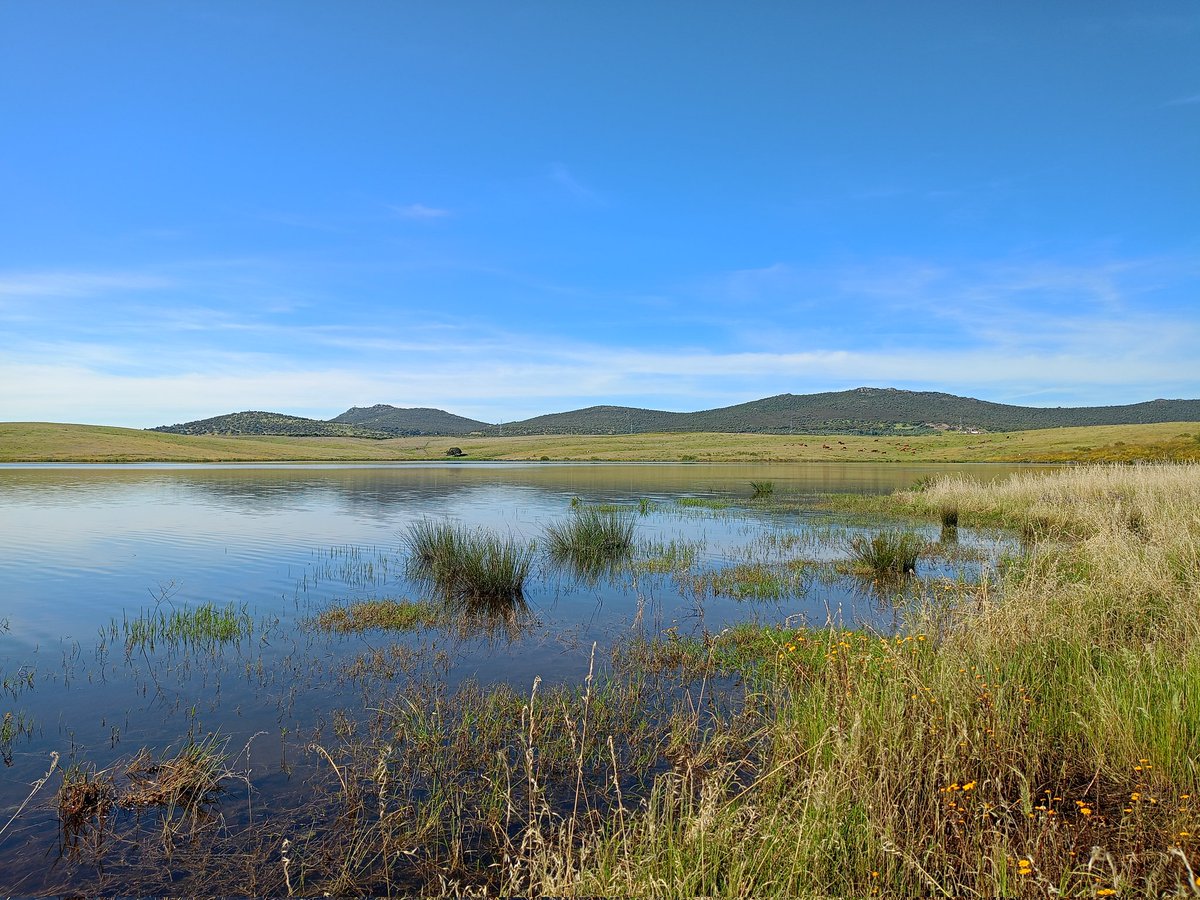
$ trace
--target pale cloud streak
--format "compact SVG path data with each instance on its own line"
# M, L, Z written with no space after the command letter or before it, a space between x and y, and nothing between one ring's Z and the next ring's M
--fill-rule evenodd
M428 206L421 203L413 203L405 205L389 205L388 208L392 213L401 218L416 220L433 220L446 218L452 215L450 209Z

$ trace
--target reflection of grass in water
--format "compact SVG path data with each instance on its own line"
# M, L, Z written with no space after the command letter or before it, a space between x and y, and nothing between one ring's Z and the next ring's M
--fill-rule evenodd
M378 629L405 631L437 627L445 623L446 615L443 609L431 602L388 599L370 599L329 608L316 615L315 624L321 629L341 633L347 633Z
M409 550L408 574L438 593L450 611L460 614L510 617L528 612L522 588L532 563L533 549L510 538L504 539L484 529L470 529L450 523L423 519L412 524L405 539Z
M633 548L634 523L628 513L589 506L575 509L567 522L549 524L545 529L546 543L551 559L560 564L567 565L580 575L596 576L608 571L631 555Z
M135 618L124 618L120 625L114 620L109 629L114 638L124 635L127 650L138 649L153 649L157 644L200 646L208 646L235 641L250 634L252 630L252 620L245 608L232 604L222 607L207 602L194 607L140 612Z

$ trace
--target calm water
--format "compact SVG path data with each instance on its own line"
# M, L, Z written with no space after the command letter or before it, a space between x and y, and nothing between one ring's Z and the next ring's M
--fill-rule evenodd
M744 602L689 592L671 575L617 576L588 584L539 561L526 590L536 623L520 635L461 636L447 633L330 635L310 627L311 616L334 603L373 597L421 597L405 577L401 536L414 520L445 518L537 541L546 525L569 517L571 498L630 505L640 541L685 540L700 548L695 570L709 571L770 555L771 538L837 530L826 514L804 509L771 513L750 505L750 480L772 480L778 496L803 498L831 492L887 492L946 467L890 465L785 465L545 464L274 465L270 466L0 466L0 673L0 711L21 725L6 747L0 777L0 827L11 817L48 765L50 752L103 767L146 746L157 754L193 736L218 731L227 737L263 800L286 793L298 748L341 707L361 703L372 688L353 674L354 662L384 648L407 661L402 676L529 685L536 675L548 682L583 680L594 641L602 657L613 642L632 633L697 633L749 619L823 624L829 619L887 630L896 612L847 583L810 583L781 600ZM126 649L122 623L148 610L167 611L204 603L237 604L254 622L251 636L216 649ZM36 891L39 882L20 880L54 857L59 831L49 802L57 777L0 837L0 890ZM676 502L685 496L731 501L728 510L686 509ZM839 552L837 542L826 539L795 552L824 559ZM1002 477L1012 469L994 466L957 466L984 479ZM653 502L644 514L637 511L641 499Z

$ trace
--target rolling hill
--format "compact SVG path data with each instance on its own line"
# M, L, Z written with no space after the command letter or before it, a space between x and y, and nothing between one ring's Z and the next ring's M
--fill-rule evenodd
M731 406L687 413L604 405L494 425L429 408L401 408L385 404L352 408L328 421L261 412L246 412L153 429L170 433L366 437L501 435L510 436L636 434L667 432L802 434L918 435L946 431L1004 432L1063 427L1200 421L1200 400L1157 400L1121 406L1039 408L1002 404L937 392L917 392L888 388L864 387L845 391L801 395L783 394Z
M306 437L355 437L377 439L389 438L395 436L388 433L354 425L260 411L245 411L174 425L157 427L149 430L167 433L191 435L264 435Z
M918 434L949 430L974 430L992 432L1089 425L1146 424L1172 421L1200 421L1200 400L1158 400L1123 406L1041 408L1001 404L936 392L916 392L887 388L864 387L846 391L803 395L783 394L732 406L690 413L674 413L624 407L598 406L503 424L504 434L608 434L658 432L889 434L898 432Z
M384 404L379 404L371 407L354 407L333 418L330 422L348 424L388 433L393 436L438 436L461 435L477 432L483 432L494 427L486 423L462 417L435 408L402 408Z

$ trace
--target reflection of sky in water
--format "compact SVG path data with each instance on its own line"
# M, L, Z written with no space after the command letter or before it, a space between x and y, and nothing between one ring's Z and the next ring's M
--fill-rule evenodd
M24 711L39 724L32 739L20 739L0 785L0 803L16 802L43 771L49 751L78 752L102 765L143 745L161 748L180 741L190 728L222 731L239 747L257 732L254 763L264 772L277 768L284 749L281 734L301 734L342 705L362 705L363 686L345 679L346 665L396 646L421 654L417 673L457 683L466 677L527 687L534 678L581 683L593 641L603 651L635 626L651 637L669 627L686 634L748 620L824 624L828 616L890 629L894 613L846 584L809 582L805 595L755 603L694 594L669 575L624 575L589 583L550 567L540 556L526 592L537 625L517 639L446 634L329 636L297 627L332 601L374 597L418 597L419 592L403 578L402 534L422 517L446 518L537 541L546 525L569 516L571 497L631 504L644 497L656 501L652 513L635 516L637 540L704 542L698 568L710 569L765 555L773 535L794 536L816 521L804 513L769 514L735 505L749 498L748 480L770 478L782 493L891 490L933 470L926 466L443 466L381 467L272 467L0 468L0 583L9 631L0 635L0 675L35 670L35 687L0 696L4 710ZM142 610L204 603L243 605L256 624L252 638L216 651L139 651L127 660L122 637L104 651L101 632ZM682 511L674 499L682 494L733 500L735 509ZM775 555L831 556L831 548L817 540Z

